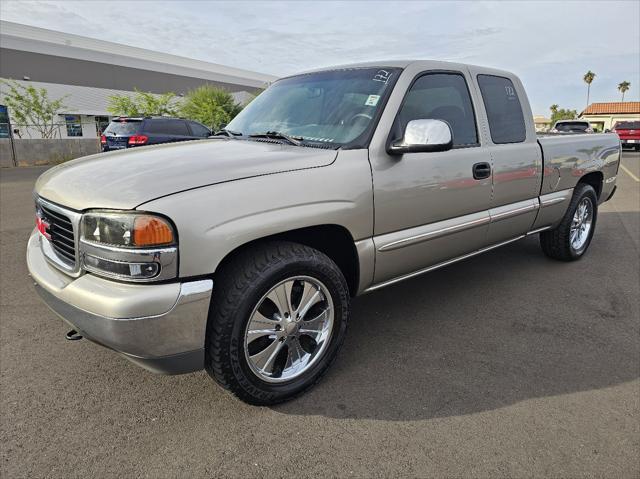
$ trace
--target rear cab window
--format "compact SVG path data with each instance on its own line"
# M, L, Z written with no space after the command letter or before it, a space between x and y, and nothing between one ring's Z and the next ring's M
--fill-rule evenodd
M555 125L555 129L562 132L581 132L585 131L590 128L591 125L587 122L560 122Z
M615 124L614 129L619 130L633 130L640 129L640 121L627 121L623 122L619 122Z
M491 138L494 144L503 144L524 142L526 138L526 126L520 101L513 83L509 78L484 74L479 74L477 79L488 119Z
M139 132L142 125L142 120L122 120L113 120L104 131L103 134L107 135L124 136L128 136L137 134Z

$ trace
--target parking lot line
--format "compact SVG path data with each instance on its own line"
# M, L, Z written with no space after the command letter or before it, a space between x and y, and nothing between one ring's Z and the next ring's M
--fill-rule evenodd
M636 176L628 169L623 165L621 164L620 166L622 170L626 172L631 178L637 182L640 182L640 179Z

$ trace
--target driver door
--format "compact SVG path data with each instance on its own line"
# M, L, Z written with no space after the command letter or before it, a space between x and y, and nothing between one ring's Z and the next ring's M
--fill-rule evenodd
M460 71L422 73L415 78L400 107L393 128L393 139L401 137L408 122L415 119L437 119L446 121L451 127L453 135L453 149L443 152L409 153L399 156L391 156L380 150L372 151L370 160L372 165L375 205L374 241L376 249L375 285L391 281L476 250L486 246L492 185L489 153L480 141L473 102L469 87L468 73ZM479 164L485 166L482 175L473 174Z

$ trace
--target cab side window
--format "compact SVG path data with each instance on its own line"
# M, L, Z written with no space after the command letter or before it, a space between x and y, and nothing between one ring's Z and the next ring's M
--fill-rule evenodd
M420 119L436 119L446 121L452 128L454 147L465 147L478 145L478 141L475 118L469 90L463 75L455 73L429 73L418 78L414 83L405 98L397 119L397 130L401 137L409 121Z
M510 79L491 75L478 75L477 79L487 114L492 141L496 144L518 143L524 141L526 137L526 128L521 105L514 86Z

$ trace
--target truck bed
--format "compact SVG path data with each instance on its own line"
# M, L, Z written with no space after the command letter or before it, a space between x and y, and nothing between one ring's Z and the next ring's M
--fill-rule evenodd
M603 201L607 199L612 190L619 166L621 149L619 137L615 134L609 133L599 134L538 134L538 140L543 156L543 176L541 194L567 189L574 187L580 178L589 173L602 174L602 189L600 196Z

